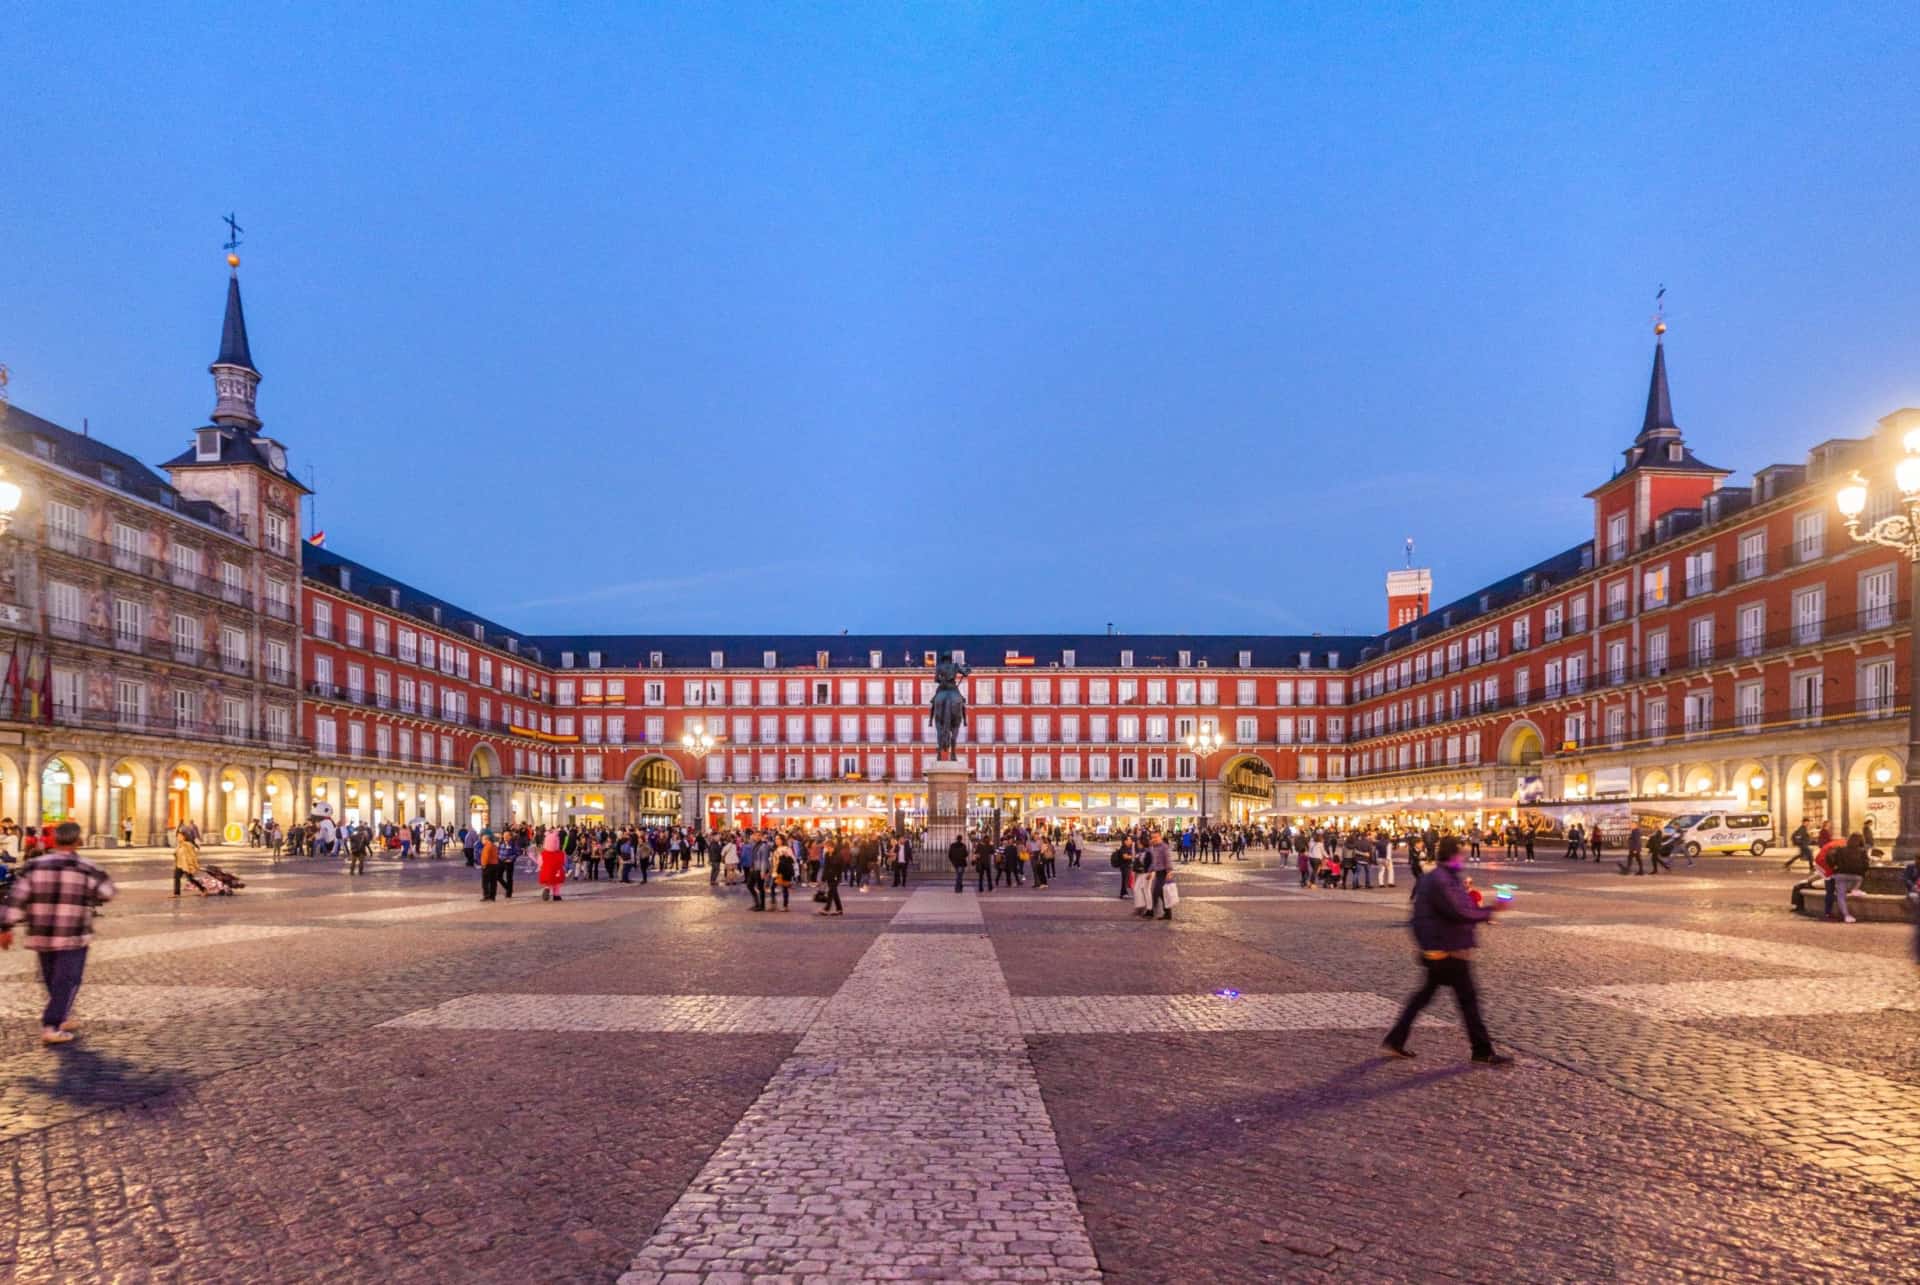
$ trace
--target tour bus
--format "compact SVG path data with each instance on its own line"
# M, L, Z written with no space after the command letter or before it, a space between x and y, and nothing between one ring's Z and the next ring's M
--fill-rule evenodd
M1763 856L1773 840L1774 831L1771 817L1766 813L1716 811L1703 813L1687 813L1673 816L1664 827L1675 848L1691 858L1703 852L1734 852L1746 850L1756 857Z

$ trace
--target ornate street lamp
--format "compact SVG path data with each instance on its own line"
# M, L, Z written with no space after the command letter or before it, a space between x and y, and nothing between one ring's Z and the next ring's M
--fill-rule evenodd
M1196 732L1189 734L1185 741L1186 746L1196 756L1196 765L1201 785L1200 829L1205 830L1208 810L1206 759L1224 747L1224 740L1218 731L1212 727L1202 726Z
M1898 509L1865 525L1862 521L1868 502L1868 482L1858 471L1837 493L1836 502L1851 538L1858 543L1872 543L1892 548L1903 554L1909 562L1909 697L1908 748L1904 778L1896 790L1900 811L1900 834L1894 846L1894 861L1901 864L1920 856L1920 701L1913 698L1912 685L1920 673L1920 631L1911 627L1916 592L1920 592L1920 427L1908 429L1902 439L1903 455L1893 467L1893 480L1902 501Z
M694 759L696 792L696 833L704 832L705 815L702 809L703 797L704 760L713 749L715 742L711 734L704 730L696 731L689 730L682 738L682 748Z

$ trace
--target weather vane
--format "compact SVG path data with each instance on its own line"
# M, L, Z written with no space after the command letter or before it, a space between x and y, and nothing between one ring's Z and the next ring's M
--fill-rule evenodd
M223 220L229 230L229 238L225 243L223 248L229 252L237 251L241 244L241 235L243 230L237 223L235 214L230 212Z
M1662 284L1658 287L1655 298L1656 308L1653 318L1655 336L1663 336L1667 329L1664 317L1664 296L1667 288Z

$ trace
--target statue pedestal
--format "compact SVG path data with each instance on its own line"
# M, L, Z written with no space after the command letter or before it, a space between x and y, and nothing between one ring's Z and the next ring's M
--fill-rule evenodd
M968 788L971 778L969 766L959 762L936 762L927 766L925 773L927 789L926 827L917 864L923 871L951 873L947 852L955 836L964 836L967 829Z

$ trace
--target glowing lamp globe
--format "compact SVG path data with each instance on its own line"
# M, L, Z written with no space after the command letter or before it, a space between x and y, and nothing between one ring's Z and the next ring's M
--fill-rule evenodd
M1853 483L1844 487L1837 493L1836 502L1840 512L1847 518L1854 518L1865 510L1867 498L1866 486L1858 483Z
M1903 494L1911 495L1920 490L1920 455L1908 455L1900 460L1895 469L1895 479L1897 485Z

